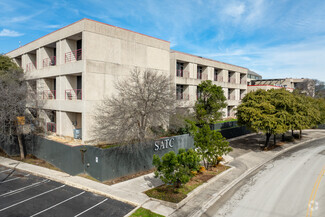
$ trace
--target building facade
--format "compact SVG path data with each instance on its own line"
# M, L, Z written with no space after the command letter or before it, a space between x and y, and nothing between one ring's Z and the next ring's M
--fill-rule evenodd
M248 69L188 54L170 50L170 42L88 19L83 19L40 38L6 54L14 60L24 70L29 90L42 99L42 108L38 115L42 119L42 123L47 131L53 132L60 136L74 137L78 133L84 143L92 140L92 129L95 123L94 119L97 105L106 98L116 94L114 86L115 82L121 79L126 79L131 71L136 67L141 70L148 69L156 70L170 76L176 89L177 106L186 108L193 107L197 96L197 85L203 80L212 80L214 84L222 86L228 101L228 107L224 110L225 117L234 115L234 108L239 104L241 98L247 93L247 73ZM34 107L30 104L30 110Z

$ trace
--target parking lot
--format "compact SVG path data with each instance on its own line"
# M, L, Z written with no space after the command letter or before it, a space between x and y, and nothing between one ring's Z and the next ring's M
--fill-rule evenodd
M12 217L17 216L21 217L26 216L58 216L62 217L67 216L107 216L116 217L123 216L135 208L132 205L108 198L62 184L57 182L20 171L11 169L0 165L0 216L3 217L8 216Z

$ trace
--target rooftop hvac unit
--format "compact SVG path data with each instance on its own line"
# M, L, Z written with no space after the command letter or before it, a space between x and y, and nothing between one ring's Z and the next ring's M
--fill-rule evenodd
M74 129L74 139L82 139L82 129L80 128L78 129Z

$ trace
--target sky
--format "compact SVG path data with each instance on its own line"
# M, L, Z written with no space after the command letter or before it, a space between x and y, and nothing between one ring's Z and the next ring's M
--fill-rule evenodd
M76 1L60 0L51 1L45 0L0 0L0 53L6 53L60 28L84 18L88 18L138 32L169 41L172 49L245 67L262 75L264 79L289 77L300 78L311 78L325 81L325 1L321 0L114 0L80 0Z

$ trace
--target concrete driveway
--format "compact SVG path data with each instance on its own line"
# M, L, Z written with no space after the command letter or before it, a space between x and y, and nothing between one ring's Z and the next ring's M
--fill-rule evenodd
M0 166L0 216L4 217L8 216L12 217L35 216L58 216L62 217L67 216L107 216L116 217L123 216L132 210L134 206L115 200L108 198L75 188L44 178L35 176L28 173Z
M323 177L325 173L325 139L321 139L295 148L279 156L240 182L229 191L206 211L202 216L245 217L293 217L304 216L325 217L325 178Z

